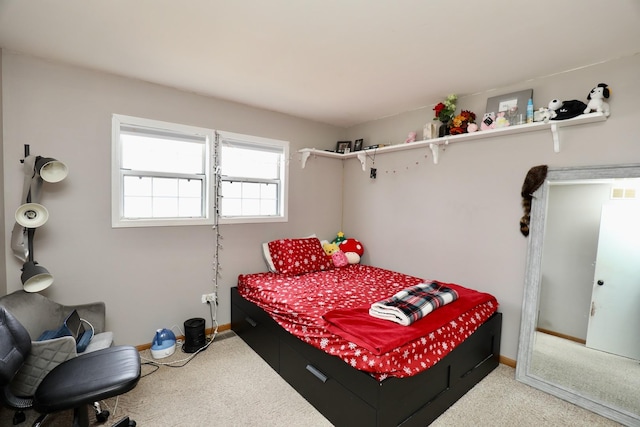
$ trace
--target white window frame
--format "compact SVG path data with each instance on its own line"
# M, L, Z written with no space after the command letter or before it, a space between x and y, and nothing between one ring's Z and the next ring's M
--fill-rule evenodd
M112 228L129 227L169 226L192 225L212 225L216 224L215 193L215 174L213 168L212 155L214 151L215 131L209 129L123 115L114 114L112 118ZM190 135L196 135L205 139L205 170L203 198L204 210L203 217L149 218L124 218L124 205L123 193L124 173L121 167L121 154L122 148L120 134L122 126L142 127L163 130Z
M274 147L282 150L283 154L281 158L280 171L280 192L278 197L279 201L279 215L269 216L223 216L220 214L218 221L221 224L258 223L288 222L288 195L289 173L289 147L290 143L286 141L241 134L224 131L218 131L219 140L218 143L218 153L221 164L225 161L221 152L222 146L226 141L233 142L237 142Z

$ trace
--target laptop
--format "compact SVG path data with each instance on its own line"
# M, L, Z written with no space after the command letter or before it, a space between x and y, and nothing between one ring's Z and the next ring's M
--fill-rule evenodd
M77 310L74 309L64 320L60 328L56 330L48 330L43 332L38 339L38 341L42 341L67 336L71 336L75 339L77 352L80 353L84 351L92 337L91 331L86 331Z

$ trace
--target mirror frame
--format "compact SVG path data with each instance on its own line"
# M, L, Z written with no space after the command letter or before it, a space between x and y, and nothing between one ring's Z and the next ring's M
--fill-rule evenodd
M640 414L634 414L625 410L587 396L580 391L567 388L544 379L531 372L531 361L538 314L542 274L542 260L549 187L549 182L556 181L587 180L595 179L640 177L640 164L626 165L594 166L563 168L549 168L545 181L533 195L530 217L530 232L526 264L520 334L516 368L516 379L524 383L579 406L626 425L637 425L640 420Z

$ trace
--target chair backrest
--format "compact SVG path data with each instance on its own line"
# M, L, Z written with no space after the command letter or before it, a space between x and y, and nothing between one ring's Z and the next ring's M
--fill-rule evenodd
M59 304L38 293L30 293L20 290L7 295L0 297L0 305L8 309L19 322L23 325L30 335L32 341L37 340L41 333L48 329L53 329L60 326L65 318L71 311Z
M31 340L28 332L17 320L12 314L3 307L0 306L0 386L3 388L9 384L11 380L21 367L29 353L31 348Z

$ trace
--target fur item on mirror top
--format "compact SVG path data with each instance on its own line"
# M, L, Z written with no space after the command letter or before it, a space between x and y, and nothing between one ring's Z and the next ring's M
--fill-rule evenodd
M523 183L521 194L522 198L522 204L524 215L520 220L520 231L525 237L529 235L530 214L531 208L531 203L533 198L533 194L545 181L548 169L548 165L540 165L531 168L528 172Z

